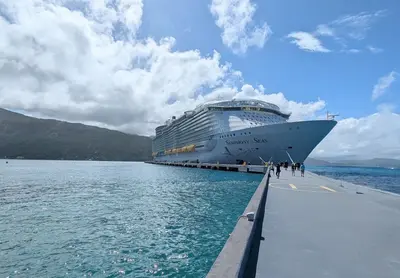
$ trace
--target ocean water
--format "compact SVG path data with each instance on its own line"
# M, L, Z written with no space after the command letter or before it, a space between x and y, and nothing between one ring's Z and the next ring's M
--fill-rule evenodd
M260 175L152 165L141 163L107 162L43 161L10 160L8 164L0 159L0 277L204 277L209 270L262 178ZM342 167L307 167L307 170L323 175L393 192L400 193L400 170L376 168Z
M362 185L381 190L388 191L394 193L400 194L400 169L377 168L369 167L322 167L318 166L312 167L311 166L306 169L317 174L330 177L336 179L347 181L356 184Z
M261 179L261 175L150 165L142 163L9 160L8 164L0 159L0 277L142 277L205 277L233 229L239 215L243 212Z

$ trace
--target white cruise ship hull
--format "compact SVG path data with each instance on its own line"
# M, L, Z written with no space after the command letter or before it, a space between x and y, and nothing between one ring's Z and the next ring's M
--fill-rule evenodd
M218 163L235 164L239 161L243 161L253 164L262 164L261 158L266 161L280 162L294 160L292 161L302 163L314 149L325 137L333 128L337 122L333 120L314 120L312 121L289 122L273 124L232 131L221 134L214 135L212 139L206 142L204 147L196 148L195 152L166 155L154 158L157 161L176 162L189 161L198 161L202 163Z

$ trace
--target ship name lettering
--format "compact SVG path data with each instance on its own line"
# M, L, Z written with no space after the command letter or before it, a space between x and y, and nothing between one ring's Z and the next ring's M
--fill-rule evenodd
M249 144L249 140L237 140L229 141L231 140L226 140L226 144L230 145L237 144Z
M255 143L267 143L268 142L267 139L263 138L259 139L261 138L258 138L254 137L253 139Z

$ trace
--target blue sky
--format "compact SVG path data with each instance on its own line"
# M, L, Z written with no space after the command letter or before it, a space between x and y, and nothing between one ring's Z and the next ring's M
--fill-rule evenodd
M75 0L1 0L0 8L0 107L35 116L77 122L144 135L152 135L156 127L172 116L177 116L211 99L254 98L274 103L286 112L291 112L291 121L322 118L326 112L339 113L338 124L312 154L320 157L344 155L400 158L400 38L398 28L400 24L400 2L393 0L372 1L270 0Z
M233 67L241 71L247 83L254 84L263 84L267 93L283 91L287 98L297 101L310 101L319 97L327 102L327 108L333 112L338 112L344 117L361 117L375 112L378 104L383 103L400 104L400 82L394 82L385 95L375 101L371 101L372 90L379 78L400 69L400 38L398 28L400 21L400 2L394 0L378 1L328 1L308 0L302 1L286 0L252 1L258 6L253 18L255 22L267 22L273 33L262 48L251 48L243 55L236 55L222 43L220 30L215 24L209 9L210 1L191 1L177 0L169 1L147 0L144 6L143 22L139 35L147 37L150 33L156 39L167 36L176 37L176 49L181 50L198 49L204 54L217 50L225 61L232 63ZM346 41L348 49L359 49L360 53L343 53L341 45L330 38L322 38L323 44L332 51L328 53L302 51L286 37L289 33L298 31L313 32L319 24L326 24L346 15L356 15L362 12L372 13L384 10L384 15L369 22L364 40L350 39ZM367 49L368 45L383 50L379 53L372 53Z

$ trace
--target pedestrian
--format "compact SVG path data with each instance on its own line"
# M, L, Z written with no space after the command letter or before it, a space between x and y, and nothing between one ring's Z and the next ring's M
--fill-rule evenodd
M274 172L275 175L274 165L272 161L271 163L271 167L270 168L272 172Z
M295 176L295 172L296 168L295 163L292 163L291 168L292 172L292 176Z
M301 172L301 176L304 177L304 173L305 169L304 163L301 163L300 170Z
M286 161L285 160L284 165L285 170L287 170L288 166L288 161Z
M276 169L276 175L279 180L281 169L281 168L280 164L277 164Z

